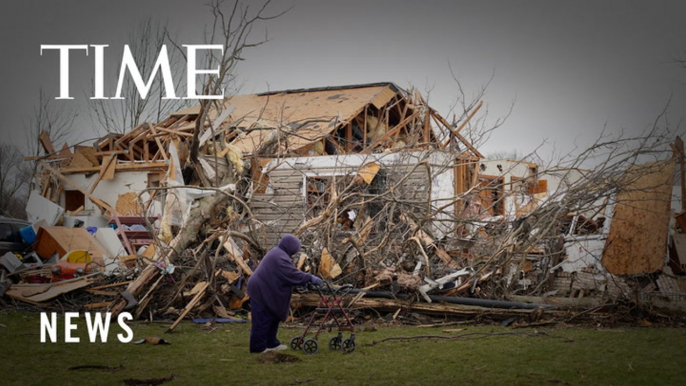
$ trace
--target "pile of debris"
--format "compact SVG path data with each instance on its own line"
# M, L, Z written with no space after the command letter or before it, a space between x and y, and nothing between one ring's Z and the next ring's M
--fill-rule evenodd
M390 83L373 84L234 96L213 106L196 106L177 112L158 124L144 123L125 134L109 134L89 146L67 146L57 151L45 133L38 138L46 155L32 158L39 170L27 208L30 223L20 233L29 246L24 253L4 255L0 262L5 269L2 291L7 298L40 307L60 307L132 312L135 317L176 319L176 323L188 316L214 320L241 321L247 307L246 282L262 257L286 232L299 236L304 248L293 264L336 284L351 284L358 289L350 304L359 309L391 312L394 318L425 314L470 318L488 315L503 319L572 306L585 308L625 302L643 304L660 299L667 305L682 304L680 281L666 263L681 257L680 234L670 227L674 160L631 166L622 160L590 172L571 167L541 170L534 163L512 160L487 160L461 133L482 105L478 104L457 123L452 125L428 106L418 93L405 91ZM293 309L316 306L318 297L306 294L293 297ZM672 240L672 253L667 255L667 239Z

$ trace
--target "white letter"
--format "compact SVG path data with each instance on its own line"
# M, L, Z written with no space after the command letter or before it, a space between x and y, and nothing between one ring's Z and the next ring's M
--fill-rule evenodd
M41 57L43 53L43 50L54 49L59 49L60 53L60 96L54 99L75 99L69 96L69 49L80 49L86 51L86 56L88 56L88 45L41 45Z
M104 96L104 48L109 46L107 45L89 45L95 49L95 55L94 62L95 60L94 89L94 96L89 99L109 99Z
M56 313L52 311L50 318L52 319L48 321L47 313L41 311L41 320L40 324L41 324L40 340L41 344L46 342L46 331L48 332L50 339L51 343L55 343L57 339L57 326Z
M216 45L182 45L187 48L188 53L187 58L187 95L184 99L224 99L224 89L221 90L221 95L196 95L196 75L201 74L215 74L219 77L220 68L208 70L196 70L196 50L201 49L208 49L221 50L222 56L225 48L221 45L214 44Z
M77 325L72 323L71 320L73 318L79 318L79 312L66 312L64 316L65 318L65 343L80 343L80 337L71 337L71 330L77 330Z
M147 83L144 83L142 77L128 45L125 45L119 76L118 83L114 99L122 99L121 94L123 85L125 70L128 69L132 79L142 99L145 99L148 93L158 69L161 69L166 95L163 99L178 99L175 94L174 86L167 52L166 45L162 45L159 55L150 75Z
M86 320L90 343L94 343L99 332L101 342L106 344L107 340L111 317L111 313L107 312L105 315L105 320L103 325L102 314L97 312L94 322L92 320L91 313L86 313Z
M133 319L132 315L128 312L121 312L118 317L118 325L128 334L125 336L122 334L117 334L118 339L122 343L129 343L133 338L133 332L129 326L122 320L124 319L129 320Z

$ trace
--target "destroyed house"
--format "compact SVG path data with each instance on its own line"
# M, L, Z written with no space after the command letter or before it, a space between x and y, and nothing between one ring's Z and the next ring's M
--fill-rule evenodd
M368 199L364 205L340 198L342 194L356 192L358 197L380 195L392 187L400 203L397 209L417 212L419 217L429 215L433 209L442 208L433 216L438 234L445 234L453 229L452 220L456 213L455 197L468 189L476 172L475 167L479 152L426 103L418 93L406 92L390 82L351 86L319 88L237 96L227 99L218 132L225 128L233 138L231 146L251 160L251 176L250 205L257 219L263 223L262 241L273 245L283 233L293 232L328 209L340 211L339 227L360 229L378 213L382 204ZM178 114L192 113L192 108ZM335 198L342 199L333 206Z
M188 165L189 152L201 106L194 106L175 112L159 123L143 123L124 134L109 134L101 138L92 146L78 146L56 151L46 136L39 138L48 156L37 161L43 166L40 195L58 204L66 211L68 221L84 220L86 226L102 226L114 216L132 216L164 217L166 189L155 189L176 180L180 185L217 186L230 174L237 180L244 176L249 179L248 188L242 191L255 217L263 225L258 242L272 244L284 233L293 232L326 209L332 202L332 193L339 194L349 186L358 196L379 195L391 188L398 212L407 211L416 214L415 220L430 216L435 230L439 236L455 230L455 217L461 213L456 198L472 186L477 174L476 165L482 154L449 123L430 107L418 92L403 90L391 82L358 85L291 90L227 97L220 108L209 108L198 138L200 172L190 181L184 168ZM362 206L349 202L340 202L328 209L341 211L341 224L349 224L357 219L356 230L381 210L377 201ZM179 220L170 225L182 225Z

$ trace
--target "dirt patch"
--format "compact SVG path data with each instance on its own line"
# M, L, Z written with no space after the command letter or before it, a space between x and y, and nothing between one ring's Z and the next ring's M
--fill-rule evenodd
M268 364L285 363L290 363L299 362L303 361L299 357L289 354L282 353L274 351L270 351L260 355L258 358L260 362Z

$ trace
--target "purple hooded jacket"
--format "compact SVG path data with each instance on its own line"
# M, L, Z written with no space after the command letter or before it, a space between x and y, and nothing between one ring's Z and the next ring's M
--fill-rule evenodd
M297 269L291 261L291 255L295 254L300 248L300 242L297 237L289 234L283 236L278 245L267 253L249 279L247 285L247 292L251 299L258 302L276 318L284 322L287 316L293 287L303 285L311 282L313 276Z

